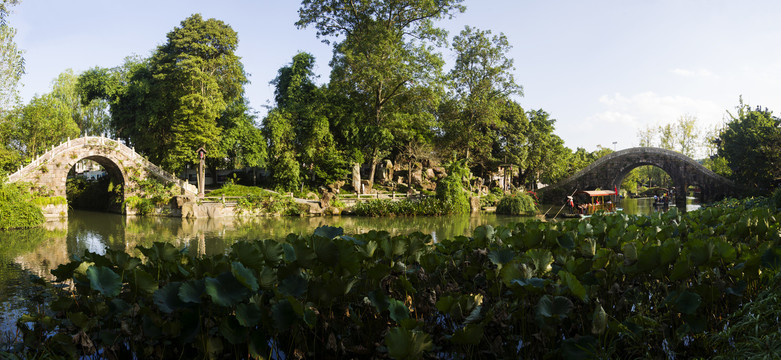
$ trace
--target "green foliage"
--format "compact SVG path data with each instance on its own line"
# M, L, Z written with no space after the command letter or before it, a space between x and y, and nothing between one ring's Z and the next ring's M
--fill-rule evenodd
M512 47L504 34L492 35L490 31L485 31L467 26L453 40L453 48L456 54L455 65L448 75L450 93L447 101L440 109L444 133L443 140L450 153L468 159L473 164L484 170L504 159L520 165L524 161L525 151L520 144L524 143L526 126L528 122L521 107L511 101L512 96L522 95L522 87L515 82L513 74L513 59L506 57Z
M531 221L507 227L480 226L471 238L461 236L436 242L421 233L392 237L386 231L346 236L340 228L323 227L306 236L289 235L284 241L262 240L237 242L228 253L199 259L162 242L138 250L142 258L109 249L104 256L89 253L52 271L59 281L73 280L73 292L63 289L51 303L54 316L31 314L19 321L27 348L47 348L54 353L74 357L99 351L108 358L121 351L145 358L204 357L213 351L230 358L290 356L341 358L420 358L432 356L459 358L487 356L502 358L647 358L652 357L709 358L717 354L772 354L778 346L776 316L781 243L777 210L763 206L768 200L729 201L684 214L673 210L648 217L614 214L554 223Z
M369 181L373 182L374 166L387 154L416 139L431 139L435 120L433 112L441 96L441 70L444 62L432 45L444 42L445 32L433 26L435 21L464 10L460 0L385 2L342 2L338 4L323 0L303 1L296 25L300 27L312 26L317 29L318 37L336 37L340 41L334 43L334 56L331 62L332 69L329 88L340 101L336 101L339 111L337 131L346 135L350 142L345 150L349 153L360 151L373 164Z
M776 189L773 193L771 197L771 205L775 206L776 210L781 208L781 187Z
M265 148L254 125L243 95L243 87L247 80L239 58L235 54L239 38L231 27L219 20L202 18L198 13L182 21L180 25L167 34L166 42L157 48L149 59L128 58L122 67L107 70L93 69L85 73L79 82L80 93L87 99L104 99L111 105L112 128L120 138L126 139L153 162L169 170L178 171L188 164L197 164L196 150L200 147L207 149L209 158L218 159L226 158L235 164L262 165Z
M520 192L508 195L501 198L496 208L496 214L519 215L532 215L536 213L538 209L532 196L524 192Z
M769 191L772 187L773 181L781 177L781 123L781 119L772 115L771 111L758 107L752 111L749 105L744 105L742 99L735 116L731 114L731 119L716 140L719 145L717 154L726 160L732 173L732 178L741 184L762 191Z
M452 203L448 203L433 197L426 197L424 198L415 200L405 199L394 201L387 199L375 199L368 201L358 203L352 207L350 209L354 215L375 217L394 216L426 216L441 215L453 213Z
M453 213L458 214L469 213L471 209L468 193L464 190L463 186L464 180L468 181L471 175L465 161L454 161L446 167L447 175L438 181L436 189L436 198L442 202L443 206L447 209L447 213Z
M752 301L729 316L728 321L729 326L715 334L711 335L709 339L714 350L714 359L732 359L739 358L752 360L771 359L781 352L781 334L778 330L778 320L781 315L781 276L776 275L775 279Z
M43 197L37 197L32 200L32 203L40 207L51 205L64 205L69 203L66 197L58 196L45 196Z
M136 210L138 215L148 215L153 213L155 207L168 204L175 195L178 194L176 185L170 184L165 184L154 177L141 180L134 179L139 187L139 195L125 198L124 203L126 207Z
M0 179L0 230L31 228L41 225L45 220L40 208L33 203L34 196L31 192L29 186L25 184L13 183L6 183L4 179Z
M213 197L218 196L243 197L237 201L237 208L241 211L259 211L270 214L294 215L298 215L301 211L295 201L290 197L256 187L238 185L236 184L227 184L221 188L213 191L209 195Z
M571 151L563 146L563 140L553 133L555 120L550 118L550 114L540 109L526 112L529 122L526 147L527 156L519 174L522 183L529 189L536 189L538 182L551 184L571 175L566 159Z
M102 211L114 211L119 210L119 206L122 202L124 193L122 184L114 184L111 178L106 176L94 181L88 180L83 177L76 176L66 179L66 189L67 201L72 208Z

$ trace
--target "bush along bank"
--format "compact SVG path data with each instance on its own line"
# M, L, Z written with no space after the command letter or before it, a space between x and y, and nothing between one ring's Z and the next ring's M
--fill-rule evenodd
M291 197L281 195L281 194L256 187L246 186L234 184L227 184L221 188L213 191L208 195L211 197L238 197L237 202L237 209L241 212L259 213L277 215L299 215L305 211L299 207Z
M372 358L416 359L426 357L453 358L710 358L730 342L717 342L707 335L729 328L728 316L752 301L774 279L781 267L780 213L765 202L711 207L684 214L672 211L647 217L616 214L552 223L529 221L509 227L479 227L472 237L458 237L433 244L430 236L419 233L394 237L383 231L347 236L339 228L321 227L308 236L289 235L284 241L264 240L237 242L228 254L196 259L164 242L138 249L142 258L110 250L104 255L89 253L52 271L59 281L73 280L74 292L61 291L50 304L54 315L30 314L19 321L25 337L17 352L31 356L47 353L72 357L98 352L107 357L130 353L140 358L203 357L212 355L225 357Z
M45 220L42 212L40 206L35 204L35 199L39 198L31 192L29 184L17 183L7 183L0 178L0 230L29 228L36 227L42 224Z
M517 215L532 215L536 214L538 210L534 198L526 192L519 192L503 196L499 201L496 208L496 214Z
M384 199L376 199L354 205L350 210L354 215L379 217L380 216L416 216L420 215L427 216L453 214L468 214L471 209L467 191L463 189L463 179L469 177L469 172L463 162L456 161L448 165L447 170L448 175L440 180L437 184L435 197L427 197L415 200L405 199L397 201Z

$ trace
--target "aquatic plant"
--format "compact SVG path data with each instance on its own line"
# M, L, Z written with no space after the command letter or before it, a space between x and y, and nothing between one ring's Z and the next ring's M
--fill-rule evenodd
M781 265L780 212L769 207L736 205L706 208L683 214L673 210L648 216L632 216L621 213L553 223L530 221L507 227L477 227L472 237L459 236L434 243L430 236L419 233L394 237L383 231L347 236L340 228L322 227L307 236L290 235L282 241L268 239L236 242L227 254L197 258L169 244L157 243L140 250L139 258L111 249L104 255L88 253L52 271L59 281L73 281L73 291L63 290L51 303L52 314L29 314L18 323L25 335L23 351L76 357L100 352L103 357L184 358L218 356L232 358L262 357L269 358L520 358L709 358L715 355L709 335L728 329L730 315L751 303L770 284L775 284Z

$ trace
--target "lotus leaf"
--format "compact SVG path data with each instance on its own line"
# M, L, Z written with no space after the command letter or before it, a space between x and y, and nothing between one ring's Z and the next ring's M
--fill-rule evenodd
M62 282L69 279L73 277L75 270L80 267L82 261L71 261L71 262L64 264L59 265L56 269L51 270L51 274L55 276L55 282Z
M171 313L178 309L182 308L185 304L179 299L179 291L182 284L181 282L172 282L155 291L153 296L154 302L162 312Z
M563 318L567 317L574 308L574 303L566 297L560 296L552 297L549 295L544 295L539 300L535 308L535 314L537 317L552 318L550 317Z
M343 228L339 227L335 227L324 225L319 227L314 230L313 235L322 237L330 240L335 238L344 234Z
M484 244L493 240L495 233L495 229L490 225L483 225L476 228L473 235L474 239L480 243L480 244Z
M705 264L711 260L715 247L714 243L700 239L695 239L690 241L686 244L689 251L689 257L692 263L696 266Z
M385 338L385 344L388 350L389 356L395 359L421 359L425 353L433 348L433 343L430 336L424 332L416 330L409 330L399 327L390 329Z
M525 255L531 260L535 268L535 272L537 276L541 276L548 272L552 270L551 264L555 261L550 251L543 249L532 249L527 251L526 251Z
M492 250L488 252L488 258L496 265L503 265L513 260L515 254L512 250L504 248L502 249Z
M317 259L327 266L336 266L339 262L339 248L333 240L320 237L313 237L313 248L317 256Z
M216 278L209 277L205 278L205 290L215 304L225 307L231 307L245 299L250 295L249 290L243 285L229 272L224 272Z
M769 268L778 271L781 267L781 247L773 247L766 250L761 257L761 263L763 267Z
M229 342L234 345L245 343L247 340L249 333L248 329L240 324L235 317L227 316L229 317L223 317L220 322L219 329L221 335Z
M231 264L231 272L236 279L249 290L255 292L258 290L259 285L256 277L252 270L245 267L242 263L233 261Z
M258 270L263 268L264 264L264 257L261 253L256 242L238 241L231 246L233 256L235 256L239 261L245 265Z
M186 303L196 303L200 304L202 301L201 297L205 292L205 282L202 278L197 280L190 280L182 283L179 289L178 294L180 300Z
M297 316L290 302L285 299L278 302L272 306L271 316L274 321L275 328L281 331L285 331L293 325L297 320Z
M281 243L277 241L267 239L257 243L262 254L263 258L267 264L275 264L283 259L284 251Z
M484 330L484 326L481 324L470 323L455 331L451 338L451 341L456 344L463 345L478 345L482 341Z
M238 322L241 326L248 327L252 327L258 324L262 316L262 312L258 305L253 303L241 303L236 306L235 317Z
M119 295L122 287L122 282L119 275L109 268L101 266L90 266L86 271L86 275L90 282L91 289L99 291L103 295L109 297L114 297Z
M566 271L562 270L557 273L561 280L562 284L567 286L572 294L580 299L585 302L588 301L588 296L586 290L576 276Z
M697 309L701 303L701 296L695 292L685 291L681 292L673 291L667 298L666 302L674 304L675 309L681 313L690 315L695 313Z
M607 315L604 309L601 304L597 303L597 304L593 313L592 320L592 325L591 332L596 335L601 334L604 332L607 326Z
M401 301L390 298L389 301L388 309L390 313L390 318L399 324L403 320L409 318L409 310L405 304Z
M378 312L381 312L389 308L390 300L384 292L380 290L373 290L368 293L368 298L371 303L375 307Z

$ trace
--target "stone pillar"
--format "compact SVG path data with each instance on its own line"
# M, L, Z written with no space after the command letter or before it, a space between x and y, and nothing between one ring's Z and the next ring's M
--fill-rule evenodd
M684 181L679 184L681 185L676 187L675 198L675 204L679 211L684 212L686 211L686 193L688 185Z
M352 185L355 190L356 193L360 194L361 192L361 182L360 169L360 165L359 163L355 163L353 164L352 173Z

